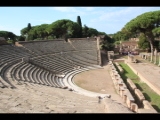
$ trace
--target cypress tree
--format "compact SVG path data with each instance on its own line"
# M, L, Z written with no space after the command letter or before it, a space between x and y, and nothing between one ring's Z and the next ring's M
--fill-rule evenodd
M81 39L82 35L82 25L80 16L77 16L77 23L79 24L80 28L79 35L78 35Z

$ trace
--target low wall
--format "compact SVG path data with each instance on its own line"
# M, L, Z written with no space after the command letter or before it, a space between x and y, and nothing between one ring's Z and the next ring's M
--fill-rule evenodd
M136 103L134 103L135 101L132 95L129 90L128 90L126 85L116 69L112 61L110 61L109 64L111 69L110 74L114 84L116 90L118 94L122 97L123 101L127 104L128 108L135 112L136 112L135 109L136 111L138 107L137 107Z
M120 92L118 92L123 99L126 104L127 104L128 108L129 108L133 111L137 113L157 113L157 111L153 108L149 102L148 103L146 99L145 101L145 98L141 91L139 89L138 90L136 86L132 81L132 80L128 78L125 86L125 82L124 84L123 82L124 86L123 84L122 86L122 82L120 87L119 85L119 90L116 86L115 84L115 88ZM115 72L116 70L112 68L116 68L115 67L112 61L111 60L109 64L111 68L111 75L114 82L116 78L115 76L119 76L117 74L119 73ZM133 96L129 90L131 90L138 99L138 103L139 102L142 104L143 108L139 108ZM115 66L116 64L118 69L119 69L118 66L121 67L118 63L115 63ZM121 79L121 77L118 78Z
M140 79L142 81L145 83L158 94L160 95L160 90L154 86L145 78L137 71L126 61L125 62L132 70Z
M127 85L132 92L136 91L134 90L137 89L136 85L133 83L131 79L127 78Z

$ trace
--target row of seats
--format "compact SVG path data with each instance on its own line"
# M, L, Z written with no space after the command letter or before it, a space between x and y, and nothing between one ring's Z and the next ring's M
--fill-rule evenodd
M17 81L25 81L56 87L65 87L62 81L62 77L60 77L56 75L60 73L64 75L66 75L65 74L75 70L75 69L88 66L97 65L97 54L98 54L97 50L90 50L80 51L83 47L78 51L75 51L75 47L76 45L78 49L78 44L82 45L86 43L88 43L88 45L84 46L84 48L91 46L88 49L96 47L95 41L77 41L77 44L75 41L69 42L67 42L63 40L58 41L54 40L56 41L35 42L31 42L25 43L24 41L23 47L19 47L12 45L1 45L0 48L1 52L0 57L0 81L1 85L6 86L13 88L15 87L12 83L12 81L10 81L10 77L13 78ZM23 62L22 58L30 58L28 63ZM56 83L52 83L53 80ZM11 74L9 78L8 75ZM23 48L28 48L26 49Z
M84 50L97 50L97 41L95 40L71 40L71 42L67 42L64 40L52 40L48 41L36 41L25 43L27 42L18 42L21 44L26 48L40 55L45 54L57 53L61 52L72 51L79 50L77 51Z
M30 61L32 64L39 65L39 66L44 68L48 70L57 73L55 72L60 73L66 74L64 73L66 73L73 70L79 66L84 67L93 65L97 65L98 64L97 61L97 51L77 51L75 52L65 52L61 54L62 53L58 54L54 54L42 56L31 58L30 57Z
M6 63L12 61L19 60L20 58L31 57L34 55L32 54L31 54L24 49L22 48L17 47L10 45L1 45L0 48L1 53L0 56L0 64L3 63L1 64Z
M46 54L59 53L57 52L70 51L75 50L69 43L62 40L57 41L57 40L53 41L49 41L45 42L47 41L35 42L27 43L23 42L25 43L21 42L20 44L22 44L25 48L29 49L35 53L40 54L38 55Z
M75 52L68 52L61 54L61 56L72 61L79 66L83 66L81 67L85 66L89 66L95 64L95 65L98 64L97 59L97 55L98 57L97 51L77 51ZM94 55L91 54L95 53L94 54Z
M97 50L97 41L95 40L89 40L85 39L87 40L70 40L72 45L77 49L75 50L89 50L94 49L92 50Z
M6 79L4 80L9 82L7 83L12 83L14 81L22 81L32 83L44 85L48 86L61 88L65 88L64 84L61 78L60 78L48 71L40 68L34 65L28 63L22 62L18 62L18 63L11 65L13 66L8 67L8 70L6 69L3 74L5 75L4 79Z
M68 60L65 59L58 55L45 55L47 56L43 56L32 58L29 60L31 63L39 66L53 72L54 73L64 73L64 74L69 71L74 69L74 65Z

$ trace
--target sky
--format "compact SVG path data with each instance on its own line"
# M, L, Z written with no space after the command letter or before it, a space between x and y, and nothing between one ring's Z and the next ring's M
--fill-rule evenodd
M12 32L17 35L20 35L20 30L24 28L25 27L27 27L28 23L31 23L31 26L40 25L45 23L46 24L50 24L58 20L63 19L68 19L77 22L77 16L80 16L82 24L82 26L86 25L87 26L96 29L101 32L105 32L107 34L113 34L121 30L125 25L125 24L139 15L143 13L158 10L160 10L160 7L108 7L110 6L104 7L95 7L89 6L91 7L0 7L0 31L5 30L3 31L8 31Z

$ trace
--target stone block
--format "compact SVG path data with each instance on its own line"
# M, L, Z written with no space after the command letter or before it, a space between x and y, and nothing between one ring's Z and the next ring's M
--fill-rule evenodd
M127 84L130 90L133 91L138 88L136 86L134 83L133 83L131 79L127 78Z
M141 104L144 99L145 101L145 98L141 91L139 89L135 89L135 91L134 92L138 99Z
M137 112L138 112L138 105L137 104L132 102L130 108L132 111Z

